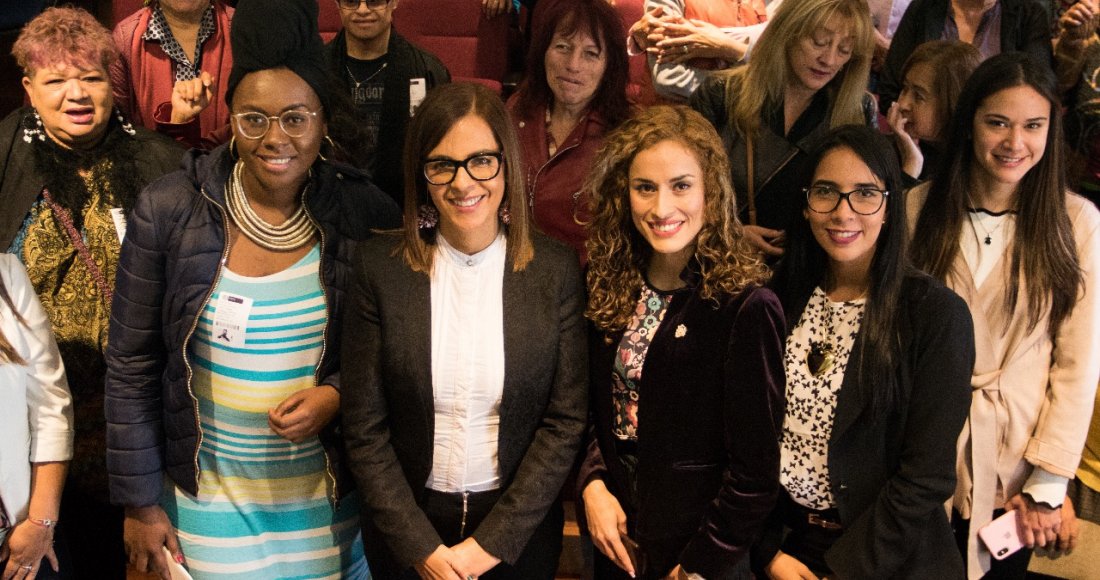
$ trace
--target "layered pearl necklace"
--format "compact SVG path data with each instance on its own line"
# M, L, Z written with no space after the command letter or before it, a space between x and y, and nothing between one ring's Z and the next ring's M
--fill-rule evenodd
M278 252L291 251L301 247L312 240L316 230L315 225L306 213L304 204L300 203L296 211L280 225L274 226L266 221L254 212L246 196L241 178L243 163L238 161L227 185L227 203L230 217L244 235L253 242L266 249ZM308 182L302 196L303 200L309 187Z

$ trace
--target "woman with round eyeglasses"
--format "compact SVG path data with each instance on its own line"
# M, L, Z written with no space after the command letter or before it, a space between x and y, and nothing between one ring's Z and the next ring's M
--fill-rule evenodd
M108 464L112 499L126 507L125 538L133 567L169 578L168 557L186 566L194 578L326 577L369 578L359 533L358 502L342 458L336 418L341 394L340 365L341 319L354 241L365 238L373 228L395 227L400 214L390 199L352 169L327 163L321 153L326 127L327 82L316 25L317 5L311 0L245 0L239 3L231 39L237 57L228 90L233 141L207 154L193 149L182 168L144 191L133 212L122 251L110 329L107 384ZM273 38L270 29L288 31Z
M813 176L802 205L801 218L791 227L787 251L771 283L783 304L789 329L785 347L786 409L780 440L780 497L753 555L758 576L781 580L826 577L865 579L892 578L961 578L963 569L943 506L954 490L954 437L962 428L970 395L968 383L974 357L972 321L965 303L943 285L911 267L906 252L905 200L898 163L888 140L869 127L848 125L829 132L811 159Z
M405 209L403 230L365 242L358 253L345 322L342 423L349 462L370 517L364 521L364 537L372 573L379 578L550 580L554 578L562 545L563 509L557 497L578 452L587 414L586 350L581 277L573 250L531 230L515 129L499 97L479 84L458 83L439 86L428 95L411 122L405 153Z

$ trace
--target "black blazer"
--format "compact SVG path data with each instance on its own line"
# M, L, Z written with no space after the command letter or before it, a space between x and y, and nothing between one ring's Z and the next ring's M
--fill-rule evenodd
M943 580L964 577L964 567L943 505L955 491L956 442L970 408L970 381L975 355L973 322L967 305L958 295L924 274L912 274L905 279L897 309L902 358L895 374L900 386L900 400L890 414L875 421L869 410L869 393L861 389L855 372L846 372L840 391L827 453L831 487L845 531L826 554L826 562L839 579L933 578ZM772 514L766 534L753 554L755 566L765 567L781 545L783 525L779 514ZM859 369L863 332L858 333L846 369Z
M636 477L638 505L623 505L632 535L643 548L650 564L644 578L662 576L679 563L687 570L713 580L737 577L747 572L746 556L772 508L779 488L779 436L784 410L783 338L786 324L778 299L769 289L754 288L721 300L705 299L691 285L675 293L647 352L639 388ZM615 418L611 394L611 373L622 332L609 336L593 331L590 336L593 428L578 481L581 488L593 478L600 477L622 504L629 479L618 457L612 426Z
M431 317L429 276L412 271L395 251L399 237L385 234L361 245L345 316L341 407L349 463L363 496L365 513L402 567L422 561L443 542L419 506L433 462L434 418L431 366ZM503 480L503 495L472 535L484 550L508 563L514 563L555 501L577 454L587 415L587 363L585 329L582 316L584 299L578 263L573 250L534 233L534 258L523 271L514 272L510 258L505 265L503 288L505 379L500 414L498 458Z

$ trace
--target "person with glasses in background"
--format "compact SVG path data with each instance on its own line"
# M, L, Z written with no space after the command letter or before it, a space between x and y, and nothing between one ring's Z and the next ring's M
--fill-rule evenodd
M243 0L239 5L231 38L236 59L227 92L234 132L231 142L208 153L192 150L179 170L146 189L136 204L121 253L107 355L108 467L112 501L126 507L125 538L133 567L169 578L165 549L197 579L229 576L256 578L321 577L370 578L359 535L358 506L342 457L336 418L340 396L340 330L353 243L370 235L372 228L396 227L400 215L393 202L353 168L330 164L322 153L327 127L328 82L317 25L317 4L312 0Z
M441 86L429 95L411 122L405 160L406 194L403 230L362 243L349 289L343 357L342 425L348 459L364 502L364 538L372 572L376 578L553 580L562 547L563 512L558 495L578 452L587 414L587 388L584 296L578 262L572 249L531 230L519 144L512 123L499 97L479 84L458 83Z
M789 235L787 250L770 285L782 301L788 324L784 361L787 382L786 409L780 441L780 497L763 536L752 554L758 578L799 579L961 578L964 570L943 505L955 489L955 436L961 431L970 399L969 379L975 356L972 320L965 302L939 282L911 267L906 251L907 231L905 198L897 159L887 139L866 126L850 125L831 130L810 160L813 176Z
M349 116L353 122L334 124L334 138L346 151L348 161L357 167L369 171L375 184L401 205L404 192L401 158L409 119L430 90L440 84L450 82L449 72L436 56L414 45L397 33L391 24L400 0L322 0L337 2L343 28L325 48L326 61L330 71L346 91L334 99L337 117Z

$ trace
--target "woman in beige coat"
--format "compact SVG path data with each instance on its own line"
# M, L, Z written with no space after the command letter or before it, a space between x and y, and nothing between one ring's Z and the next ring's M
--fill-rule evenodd
M968 421L958 441L957 486L952 504L960 546L966 556L969 577L1024 578L1031 550L1027 548L1003 560L990 561L990 553L975 534L1003 511L1015 510L1018 530L1025 547L1064 547L1065 537L1059 538L1065 486L1077 467L1087 430L1100 368L1100 357L1094 356L1100 340L1100 309L1096 294L1100 281L1100 214L1092 204L1065 190L1059 109L1052 72L1021 53L1006 53L988 60L977 69L963 90L947 142L953 144L932 182L910 195L910 216L916 216L914 258L917 265L944 281L968 302L974 321L977 357L972 381L973 395Z

